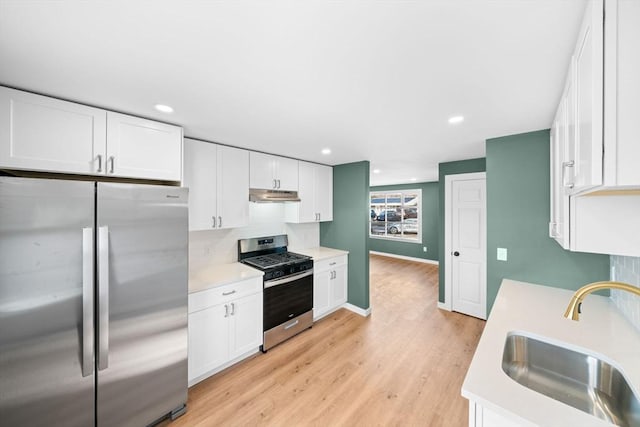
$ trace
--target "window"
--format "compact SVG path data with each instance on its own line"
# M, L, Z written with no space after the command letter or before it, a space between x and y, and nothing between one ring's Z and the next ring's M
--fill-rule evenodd
M374 192L370 192L370 236L377 238L386 238L396 240L421 243L421 189L415 189L413 190L390 191Z

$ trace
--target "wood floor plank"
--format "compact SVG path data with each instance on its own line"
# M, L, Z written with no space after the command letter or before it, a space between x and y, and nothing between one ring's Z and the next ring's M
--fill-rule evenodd
M316 323L313 328L274 348L265 354L258 354L200 383L189 390L187 414L172 422L164 422L162 427L208 426L467 426L467 402L460 395L461 385L484 326L484 321L460 314L437 310L438 286L438 266L372 255L370 265L371 317L364 318L345 309L341 309Z

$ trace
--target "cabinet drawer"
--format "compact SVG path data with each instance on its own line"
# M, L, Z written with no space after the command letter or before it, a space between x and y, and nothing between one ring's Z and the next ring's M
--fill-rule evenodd
M189 314L203 309L212 306L235 300L242 297L260 292L264 289L261 276L255 278L249 279L189 294Z
M347 264L347 255L342 255L326 259L318 261L314 261L314 272L319 272L335 268L339 266Z

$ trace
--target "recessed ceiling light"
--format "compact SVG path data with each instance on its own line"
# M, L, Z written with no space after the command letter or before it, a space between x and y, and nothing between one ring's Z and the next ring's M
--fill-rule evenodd
M157 110L164 113L171 113L174 111L173 108L167 105L159 104L157 104L154 106L156 110Z
M464 117L462 116L453 116L449 118L448 121L451 124L455 124L460 123L464 121Z
M380 169L373 169L373 173L375 174L379 174L380 173Z
M417 178L413 177L409 179L412 181L417 181Z
M321 150L321 152L323 155L327 155L331 154L331 149L327 148L325 148Z

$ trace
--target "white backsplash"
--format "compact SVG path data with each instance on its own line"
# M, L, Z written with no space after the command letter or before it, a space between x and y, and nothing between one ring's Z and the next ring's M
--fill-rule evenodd
M319 223L289 224L284 222L284 203L250 203L250 222L248 226L239 228L217 230L193 231L189 233L189 271L196 271L205 266L227 264L237 261L237 243L239 239L282 234L287 234L289 238L289 246L292 250L315 247L319 246Z
M616 256L610 256L610 276L611 280L625 282L640 287L640 257ZM612 290L611 297L618 308L632 323L640 331L640 297L624 291Z

